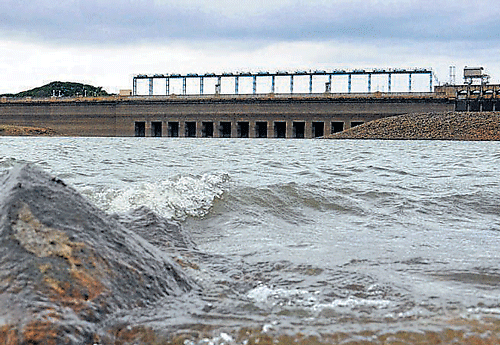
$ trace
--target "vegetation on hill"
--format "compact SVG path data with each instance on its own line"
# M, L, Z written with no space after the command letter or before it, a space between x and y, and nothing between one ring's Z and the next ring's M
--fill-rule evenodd
M100 87L85 84L69 82L65 82L55 81L40 87L14 94L4 94L0 96L19 98L27 97L42 98L54 96L59 97L93 96L110 96L107 92Z

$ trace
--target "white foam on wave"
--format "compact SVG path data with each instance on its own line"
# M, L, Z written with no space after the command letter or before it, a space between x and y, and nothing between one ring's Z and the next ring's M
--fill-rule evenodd
M116 213L122 213L143 206L147 207L160 215L169 219L173 219L182 220L189 216L198 217L206 215L209 211L216 199L220 199L224 192L224 185L229 179L229 175L221 173L222 174L204 174L200 176L182 176L153 183L143 183L118 190L112 189L107 189L102 191L88 190L84 192L95 204L107 212Z
M350 308L348 309L363 308L367 308L384 309L389 307L392 303L391 301L378 299L374 300L354 297L355 296L351 296L341 299L336 299L329 303L324 303L315 305L314 308L316 310L329 309Z
M325 309L356 309L360 308L365 309L384 309L388 308L392 305L391 301L379 299L367 299L350 296L346 298L339 298L327 303L319 301L318 296L321 292L317 291L311 291L299 289L273 288L263 285L258 286L247 293L247 297L257 303L260 303L284 306L293 306L311 308L312 311L319 312Z
M309 306L310 307L314 306L317 302L317 298L315 296L318 292L311 292L307 290L301 289L272 288L264 285L260 285L246 293L247 297L257 303L271 303L274 305L280 305L282 306L287 305L292 306L292 305L305 307Z
M211 338L203 338L197 342L195 342L189 339L186 339L183 344L186 345L223 345L234 344L236 343L232 336L224 332L222 332L217 336L215 336Z
M500 308L498 307L489 307L491 308L485 307L475 307L471 308L468 308L467 311L470 314L474 315L489 314L500 315Z

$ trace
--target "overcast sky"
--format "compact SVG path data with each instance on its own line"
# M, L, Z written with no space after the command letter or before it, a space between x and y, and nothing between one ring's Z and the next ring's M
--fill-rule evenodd
M359 0L248 0L244 1L216 0L67 0L63 2L51 0L0 0L0 93L17 92L39 86L54 80L82 82L104 87L109 93L132 87L132 76L136 74L195 73L269 70L385 68L431 67L441 83L449 81L449 65L456 65L457 81L462 81L463 66L483 66L492 77L491 82L499 83L500 77L500 8L497 0L462 1Z

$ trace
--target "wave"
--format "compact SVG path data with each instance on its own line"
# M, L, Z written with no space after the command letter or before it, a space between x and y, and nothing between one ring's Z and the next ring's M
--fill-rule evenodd
M101 209L95 207L60 179L31 168L9 169L0 174L0 300L0 310L10 310L0 316L0 340L3 324L19 334L34 315L40 321L50 314L60 342L91 343L95 334L105 335L110 339L125 339L127 329L143 330L143 325L166 332L186 328L241 329L263 325L263 331L273 328L278 332L299 330L308 334L345 331L354 337L369 324L376 332L385 330L387 322L407 330L446 325L449 313L469 312L473 317L498 314L498 294L494 288L499 281L495 255L482 269L452 269L444 263L437 263L436 250L409 253L408 248L418 243L418 236L402 242L381 231L373 231L367 224L380 226L383 216L391 216L387 224L394 228L394 217L409 217L402 221L405 225L423 202L410 193L401 202L402 193L347 187L328 181L313 183L283 183L252 187L232 182L228 174L183 175L154 184L144 183L114 190L86 189L86 194L101 203ZM190 237L193 223L208 242L215 239L224 250L214 254L196 247ZM412 198L414 207L395 214L390 213L395 202L404 203ZM42 321L27 325L29 331L37 331L46 324ZM450 262L454 253L443 247L440 251ZM450 244L450 239L443 241L441 229L433 242ZM481 296L476 298L471 286L481 285ZM410 237L417 228L406 233L396 228L397 235ZM464 238L457 235L455 247L462 248ZM397 250L400 244L402 253L393 255L381 249ZM433 233L427 231L424 242L432 242ZM222 332L219 341L226 341L231 337ZM43 330L39 333L48 337L53 333ZM256 223L262 232L251 231ZM356 216L363 224L350 222ZM247 227L230 233L238 225ZM487 258L472 254L482 262ZM221 241L213 235L227 236ZM459 303L466 296L467 305Z
M264 210L276 217L293 224L310 223L310 212L334 212L340 214L362 214L364 211L358 202L351 197L351 191L340 188L333 188L321 182L314 184L302 184L291 182L293 183L275 184L266 186L256 187L237 186L226 193L224 197L225 202L225 206L229 211L256 210Z
M131 183L122 188L96 187L85 187L80 191L100 208L109 213L124 213L142 207L146 207L161 216L171 220L182 221L189 217L196 218L215 216L225 213L234 213L247 214L256 221L266 214L291 224L307 224L312 222L310 213L332 212L340 214L360 215L364 214L363 205L353 197L354 190L341 188L333 188L322 182L315 184L283 183L255 187L231 182L230 174L224 173L209 173L201 175L183 175L153 183L145 182L138 184ZM374 198L385 193L373 192L370 198Z
M195 176L188 175L179 176L154 183L131 184L123 189L106 188L96 189L88 187L83 189L82 193L103 210L110 213L123 213L141 207L146 207L165 218L182 221L187 217L200 217L208 213L216 200L221 198L225 190L225 186L229 179L229 175L222 173L214 173Z

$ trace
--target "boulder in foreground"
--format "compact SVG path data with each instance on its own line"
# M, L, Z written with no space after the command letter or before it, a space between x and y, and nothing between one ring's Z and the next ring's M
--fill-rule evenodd
M171 260L164 251L125 226L114 217L109 216L91 204L76 191L62 181L32 166L26 165L9 170L0 177L0 344L82 344L99 342L99 330L112 313L149 305L166 296L179 296L196 287L195 283L182 272L180 266Z

